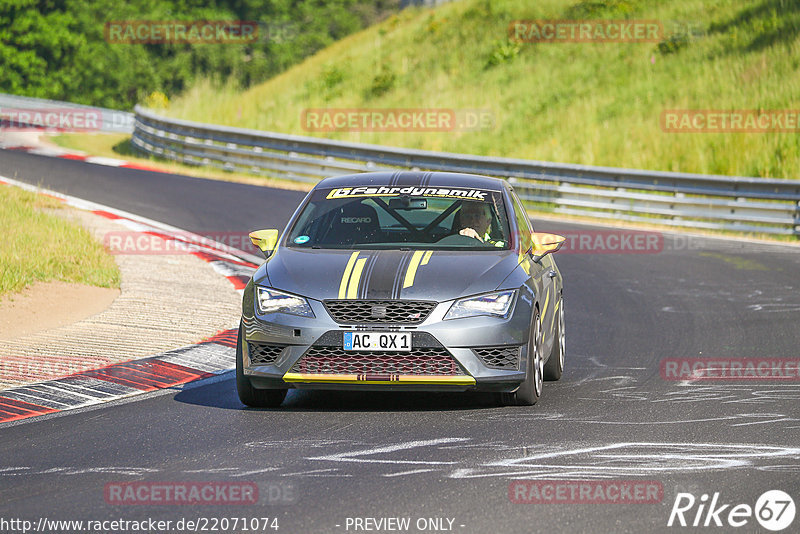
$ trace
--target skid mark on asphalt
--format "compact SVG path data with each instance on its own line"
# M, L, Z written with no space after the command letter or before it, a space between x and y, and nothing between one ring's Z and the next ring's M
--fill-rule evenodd
M655 474L708 471L751 468L762 470L770 466L768 462L800 459L800 448L777 447L764 445L734 444L641 443L631 442L563 450L488 462L477 467L460 469L450 473L450 478L521 477L539 479L564 478L605 478L635 476L651 476Z
M348 439L289 439L285 440L269 440L244 443L244 447L256 449L280 449L286 447L292 447L300 450L306 448L323 448L341 445L352 445L358 442Z
M434 446L441 444L469 441L469 438L442 438L431 440L419 440L384 446L322 456L307 458L312 461L316 460L340 462L371 463L403 464L424 465L435 465L452 464L456 462L431 461L402 459L378 458L373 458L372 456L395 452ZM364 458L369 455L371 458Z
M354 442L337 453L310 457L300 454L292 458L281 457L274 466L241 466L221 469L168 471L150 467L126 466L51 466L38 469L28 466L10 466L0 469L0 477L51 475L73 476L94 473L110 473L132 476L155 474L166 476L208 474L229 477L251 476L264 473L271 477L292 478L319 477L362 477L367 469L370 475L388 478L438 473L444 478L455 479L497 478L504 479L604 479L624 477L646 477L744 470L780 472L800 472L800 448L755 444L653 442L626 442L591 445L554 447L533 443L527 445L513 444L506 441L477 441L470 438L441 438L432 440L366 444ZM470 447L470 454L466 456L460 446ZM403 458L397 459L397 452L403 453Z
M360 464L379 464L378 468L412 464L423 466L417 469L393 470L377 474L384 477L406 476L435 472L452 479L486 478L517 478L523 476L529 478L607 478L623 476L651 476L655 473L673 473L735 469L773 470L786 468L786 462L800 460L800 448L745 444L621 443L557 450L538 444L523 446L500 442L476 442L469 438L443 438L438 440L412 441L346 451L322 456L306 457L303 462L333 462L340 465L331 475L348 476L359 473L351 471ZM399 451L413 454L414 460L396 459L393 454ZM463 447L469 447L472 453L465 459ZM291 472L283 476L303 476L303 472ZM273 474L281 475L280 469Z
M641 402L679 404L692 403L706 403L712 401L725 405L736 404L768 406L773 405L785 406L786 402L796 401L800 400L800 384L731 384L709 385L690 382L679 382L674 385L681 389L677 391L656 392L640 387L628 386L601 391L608 397L594 398L580 397L581 400L597 401L616 400Z
M575 354L575 361L593 364L569 366L571 370L578 371L581 376L573 380L559 382L558 387L578 390L576 399L590 402L605 401L624 401L679 404L692 403L706 403L715 400L717 405L729 405L738 404L764 406L774 406L781 410L787 402L800 401L800 383L783 383L766 378L749 382L713 384L707 379L674 381L670 383L670 391L655 390L650 386L642 385L641 377L646 374L648 368L608 366L601 362L595 357L584 354ZM597 390L603 396L587 397L579 392L590 382L607 382L610 387Z
M382 476L388 478L401 476L405 476L415 474L419 474L423 473L437 471L434 469L417 469L415 470L405 471L403 472L383 474Z

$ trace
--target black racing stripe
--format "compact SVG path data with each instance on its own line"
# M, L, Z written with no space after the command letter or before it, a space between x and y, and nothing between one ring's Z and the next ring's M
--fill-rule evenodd
M397 180L395 185L400 186L420 186L424 174L419 172L413 171L406 171L401 173Z
M392 291L392 299L398 299L402 288L402 281L411 259L413 253L409 251L403 253L402 259L398 263L393 282Z
M359 284L356 298L363 299L367 298L367 288L369 287L374 267L379 255L378 251L369 253Z
M371 276L366 298L384 300L393 298L394 285L397 274L397 268L406 253L394 250L387 250L385 251L380 251Z

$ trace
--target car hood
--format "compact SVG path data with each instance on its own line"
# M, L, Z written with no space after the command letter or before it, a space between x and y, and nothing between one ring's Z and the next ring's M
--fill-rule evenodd
M255 273L254 280L257 284L268 285L277 289L319 300L347 298L386 299L413 299L443 301L494 290L518 266L518 257L514 251L477 251L321 250L303 250L281 248Z

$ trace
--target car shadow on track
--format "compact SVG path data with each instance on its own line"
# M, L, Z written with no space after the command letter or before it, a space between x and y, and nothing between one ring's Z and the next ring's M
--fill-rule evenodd
M180 391L173 397L177 401L183 403L229 410L303 412L342 412L424 411L463 410L494 408L499 406L494 395L485 393L464 392L375 392L311 390L290 390L281 407L271 409L246 407L239 400L236 392L235 381L233 377L229 380L224 380L206 385L201 385Z

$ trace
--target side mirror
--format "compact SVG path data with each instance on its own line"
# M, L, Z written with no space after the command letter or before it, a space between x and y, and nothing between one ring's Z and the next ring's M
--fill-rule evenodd
M248 233L252 243L261 250L265 257L268 258L272 253L277 243L279 235L279 231L276 229L263 229Z
M563 245L567 238L554 234L538 232L534 232L531 234L533 245L532 249L533 261L538 262L546 255L558 251Z

